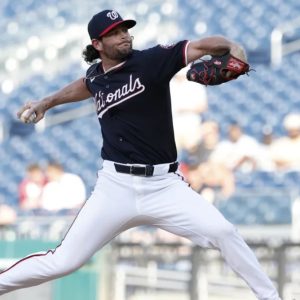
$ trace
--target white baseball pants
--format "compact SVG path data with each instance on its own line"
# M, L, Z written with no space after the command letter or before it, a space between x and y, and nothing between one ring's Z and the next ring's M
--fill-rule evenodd
M112 162L104 161L103 167L98 174L98 179L94 191L83 207L60 245L53 250L43 253L33 254L21 260L11 267L0 274L0 295L4 294L17 289L34 286L70 273L81 267L96 252L112 239L123 231L139 225L152 225L186 238L203 247L218 248L229 266L245 280L259 300L276 300L280 299L277 292L272 283L262 270L255 256L238 233L234 226L227 221L216 208L191 189L178 172L174 173L168 173L168 164L155 165L154 177L146 177L117 173Z

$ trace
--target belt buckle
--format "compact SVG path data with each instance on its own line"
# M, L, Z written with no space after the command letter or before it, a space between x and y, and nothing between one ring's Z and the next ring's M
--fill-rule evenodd
M144 169L144 167L139 165L130 165L129 168L129 174L134 175L140 175L144 176L144 174L141 174L142 170L141 171L137 171L140 169Z
M130 167L129 172L129 174L132 174L133 176L134 172L134 167L136 166L133 165L128 166Z
M145 172L144 176L146 177L153 176L154 170L154 166L150 165L146 165L145 168Z
M129 168L129 173L132 175L138 175L148 177L153 176L154 168L154 166L150 165L140 166L142 165L130 165Z

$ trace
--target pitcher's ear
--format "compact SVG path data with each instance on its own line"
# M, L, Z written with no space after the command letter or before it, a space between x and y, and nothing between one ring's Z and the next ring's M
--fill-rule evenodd
M94 39L90 42L92 42L92 45L96 50L101 51L103 48L102 41L97 39Z

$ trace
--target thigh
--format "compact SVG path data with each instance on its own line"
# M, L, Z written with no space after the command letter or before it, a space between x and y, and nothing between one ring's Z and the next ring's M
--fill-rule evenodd
M61 246L57 248L57 252L75 252L79 260L84 260L92 255L103 246L122 231L135 225L136 209L134 199L132 192L126 185L118 184L115 180L104 174L100 174L93 192L80 211L63 240Z
M218 236L221 229L231 228L232 226L214 206L193 190L183 181L171 186L149 201L152 205L145 205L144 207L146 211L145 214L150 215L153 219L153 225L154 225L173 233L187 238L200 245L205 246L211 246L215 245L215 240Z

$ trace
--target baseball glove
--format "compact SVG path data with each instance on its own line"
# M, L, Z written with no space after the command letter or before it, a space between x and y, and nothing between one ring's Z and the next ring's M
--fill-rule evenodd
M187 73L187 79L204 85L219 85L225 82L236 79L241 75L248 74L250 68L249 64L230 54L230 52L228 52L221 56L212 56L210 60L202 60L199 62L193 63Z

